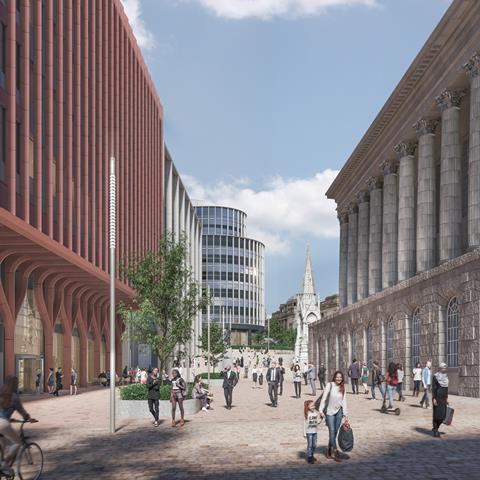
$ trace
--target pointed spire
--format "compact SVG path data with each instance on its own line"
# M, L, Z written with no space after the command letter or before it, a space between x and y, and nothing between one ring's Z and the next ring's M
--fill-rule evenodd
M307 252L305 270L304 274L303 283L302 294L315 295L315 286L314 282L312 264L311 259L310 248L310 244L307 244Z

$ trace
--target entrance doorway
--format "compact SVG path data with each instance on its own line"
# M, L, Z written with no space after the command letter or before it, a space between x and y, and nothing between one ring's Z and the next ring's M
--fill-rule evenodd
M42 357L30 355L16 355L16 373L19 382L18 393L37 393L36 384L37 378L39 375L40 385L41 385L44 361Z

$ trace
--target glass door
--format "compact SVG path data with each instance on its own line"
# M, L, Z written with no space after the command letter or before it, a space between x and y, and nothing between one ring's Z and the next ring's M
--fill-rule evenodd
M40 387L43 391L43 358L35 356L26 356L16 355L16 372L19 382L19 387L18 389L19 393L37 393L36 385L37 375L40 375Z

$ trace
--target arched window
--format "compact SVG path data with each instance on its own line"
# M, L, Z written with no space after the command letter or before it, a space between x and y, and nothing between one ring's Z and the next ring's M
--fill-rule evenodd
M367 364L370 369L372 367L373 359L373 330L372 326L369 326L366 331L366 350Z
M387 367L389 363L394 361L393 347L394 343L394 327L393 320L394 319L390 318L387 323L386 328L386 353Z
M356 355L357 347L357 342L356 331L353 331L351 334L351 358L353 362L353 359L357 359L358 360Z
M344 342L345 334L344 336L343 332L339 338L338 349L338 365L339 369L342 369L343 368L344 360L344 354L343 356L344 348Z
M458 306L458 302L457 298L452 298L449 303L447 309L447 363L449 367L458 367L458 327L459 317Z
M420 360L420 318L419 309L417 308L414 312L412 317L411 326L411 363L413 369Z

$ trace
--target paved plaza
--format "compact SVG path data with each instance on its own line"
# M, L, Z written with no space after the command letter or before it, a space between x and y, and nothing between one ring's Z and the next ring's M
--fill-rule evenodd
M447 433L440 439L431 438L430 410L422 410L411 396L401 406L401 416L380 414L380 401L367 400L365 395L348 396L351 422L354 430L356 445L349 459L337 464L323 456L327 435L325 427L319 430L318 464L310 465L305 462L305 441L302 435L302 415L303 399L314 398L302 392L302 400L293 399L293 384L287 381L277 409L269 407L266 387L253 389L249 380L241 379L234 393L234 408L228 412L223 406L223 390L214 387L214 410L207 413L201 412L189 418L185 427L172 428L168 419L163 419L160 428L154 428L149 420L119 420L119 430L113 437L108 434L108 390L91 390L75 397L65 396L58 399L47 397L26 402L27 410L40 420L39 424L29 426L29 430L42 447L45 455L45 479L160 479L171 480L190 479L295 480L319 478L326 479L402 479L462 480L480 478L480 469L477 461L480 450L480 399L451 397L451 403L456 409L454 425L442 429Z

